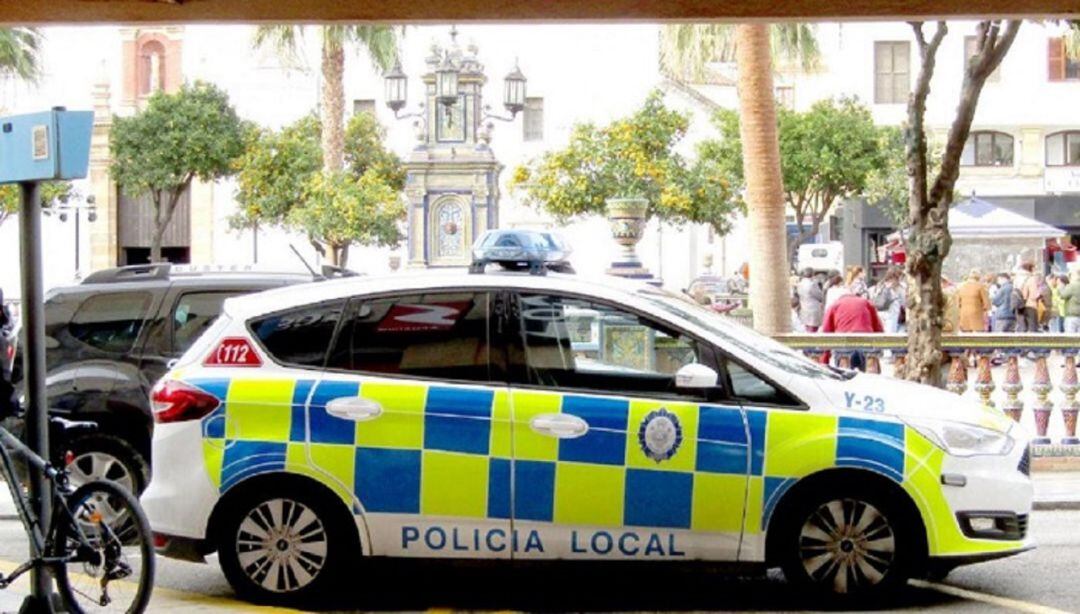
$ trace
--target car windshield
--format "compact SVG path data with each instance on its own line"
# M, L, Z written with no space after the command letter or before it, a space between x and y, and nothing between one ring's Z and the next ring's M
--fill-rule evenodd
M660 289L650 287L639 290L638 295L666 313L679 317L705 329L722 340L722 346L734 347L775 367L791 373L816 378L845 379L849 377L845 372L836 370L811 360L800 353L777 341L731 321L716 313L699 305L688 297Z

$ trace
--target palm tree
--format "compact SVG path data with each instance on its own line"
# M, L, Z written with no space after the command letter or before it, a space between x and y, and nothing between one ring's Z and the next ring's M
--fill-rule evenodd
M673 24L662 27L660 38L660 61L662 71L669 76L685 81L698 81L704 76L706 65L711 62L734 62L736 58L736 36L737 26L733 24ZM778 66L796 66L804 70L816 70L820 64L821 53L818 44L815 25L803 23L787 23L772 25L768 30L773 63Z
M734 26L722 24L681 24L666 26L662 29L661 70L675 78L686 80L700 78L707 63L715 60L730 61L733 57L737 64L741 139L742 144L751 245L749 261L750 287L750 304L755 328L766 335L790 331L790 309L785 204L781 172L773 82L773 56L788 61L796 61L804 68L815 68L820 56L812 24L746 24Z
M20 27L12 28L0 28L0 74L12 75L20 79L33 82L37 81L40 75L40 51L41 33L34 28Z
M320 114L323 166L327 172L336 172L343 169L344 122L344 77L345 48L350 42L363 48L376 69L382 71L388 70L397 58L397 36L394 28L389 26L363 25L326 25L317 27L321 36L321 97ZM253 42L256 47L271 45L282 55L294 57L303 36L303 26L258 26Z

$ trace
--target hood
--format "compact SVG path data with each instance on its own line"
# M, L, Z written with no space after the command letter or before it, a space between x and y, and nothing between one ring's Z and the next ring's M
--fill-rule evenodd
M945 390L900 379L879 375L860 373L848 380L820 380L818 384L827 400L838 410L859 413L874 413L895 416L899 418L929 418L954 421L989 428L1003 433L1009 431L1014 424L1001 410L984 405L977 399L965 398Z

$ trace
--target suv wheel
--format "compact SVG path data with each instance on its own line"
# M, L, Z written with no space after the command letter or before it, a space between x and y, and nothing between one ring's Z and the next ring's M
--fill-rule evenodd
M808 497L794 507L778 529L781 533L781 561L785 577L794 584L839 597L863 597L891 590L903 585L910 573L918 542L903 508L890 497L870 490L853 489L844 493L824 493Z
M76 486L97 479L106 479L117 483L137 496L145 489L149 475L149 468L143 456L128 443L119 437L102 434L92 434L75 438L66 447L72 454L72 461L67 467L72 481Z
M310 605L310 600L327 597L358 550L356 533L341 501L306 484L291 482L288 488L252 490L227 503L218 534L219 561L226 578L240 597L259 603L297 603Z

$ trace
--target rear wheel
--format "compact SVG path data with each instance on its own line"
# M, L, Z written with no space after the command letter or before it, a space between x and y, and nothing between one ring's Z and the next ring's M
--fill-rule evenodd
M104 479L117 483L138 496L148 483L149 469L147 462L135 448L119 437L95 433L75 438L65 448L72 453L72 461L67 467L71 482L77 486L90 481Z
M325 597L347 566L348 559L357 554L356 532L341 501L306 484L294 483L293 487L266 491L253 491L228 504L219 529L219 560L227 579L240 596L256 602L305 603L315 597Z
M903 507L889 495L872 491L852 489L845 493L823 494L807 497L792 507L777 529L780 533L781 562L785 576L792 583L821 593L838 596L862 597L892 590L905 584L918 554L918 537Z
M79 613L115 612L129 614L138 614L146 610L152 588L154 572L154 555L149 524L133 494L125 488L107 481L94 481L81 486L65 500L71 516L60 513L52 555L68 561L55 568L56 583L62 600L68 612Z

